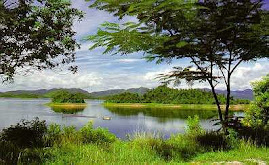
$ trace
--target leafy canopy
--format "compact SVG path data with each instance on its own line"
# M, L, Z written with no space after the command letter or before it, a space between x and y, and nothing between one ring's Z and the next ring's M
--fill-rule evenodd
M130 22L120 25L112 23L106 23L102 24L96 35L89 36L88 39L95 44L90 48L103 47L107 48L103 53L112 53L129 54L135 52L141 51L148 55L146 57L149 61L164 62L170 62L174 60L186 58L190 60L191 65L187 67L177 67L171 72L160 76L161 80L168 83L172 82L178 84L182 78L191 83L194 81L207 81L211 87L218 109L220 120L223 121L220 104L215 89L218 84L224 82L227 88L225 116L225 120L228 120L228 115L230 103L231 78L233 73L241 63L269 57L268 44L269 26L268 11L263 8L263 0L216 0L212 1L184 0L119 0L115 1L111 0L97 0L90 6L102 10L108 11L121 18L128 16L132 16L138 19L134 22Z
M85 100L84 102L85 95L81 93L72 93L66 90L59 90L55 92L52 96L52 103L85 103Z
M74 62L75 58L75 49L79 46L74 38L75 32L72 30L73 22L82 18L83 14L81 11L71 7L71 3L67 0L20 0L16 1L6 0L0 0L0 31L1 29L0 38L0 75L3 81L12 80L15 74L19 71L25 71L25 69L37 69L35 70L51 69L63 64ZM69 69L72 71L76 71L77 67L72 65Z

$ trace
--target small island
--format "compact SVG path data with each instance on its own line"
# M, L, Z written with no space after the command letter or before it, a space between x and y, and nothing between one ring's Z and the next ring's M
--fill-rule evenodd
M52 97L51 102L46 104L46 105L51 107L53 111L57 112L68 113L73 113L84 110L87 106L87 104L84 99L85 98L83 94L81 93L73 93L66 90L60 90L56 92L52 95Z

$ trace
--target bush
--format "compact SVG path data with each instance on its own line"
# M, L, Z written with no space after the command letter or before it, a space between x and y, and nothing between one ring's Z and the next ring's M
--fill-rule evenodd
M195 138L199 145L205 148L205 150L209 151L213 151L226 150L230 149L231 147L229 144L227 137L226 138L225 134L218 132L206 132L206 133L198 135Z
M60 142L60 141L62 134L61 126L56 124L53 124L49 125L49 126L47 130L47 133L45 137L46 145L49 146L53 146L55 144L59 144Z
M117 138L116 137L115 135L111 133L106 129L102 128L98 128L94 129L93 126L92 122L89 123L80 129L80 133L82 140L83 143L96 143L98 144L103 143L107 144L115 142Z
M200 123L199 117L196 115L193 117L189 116L187 120L187 124L186 133L191 136L194 136L202 134L204 131L201 126Z
M42 147L44 144L43 138L47 130L46 124L45 121L39 121L39 119L37 118L31 121L22 120L21 122L16 125L10 126L9 128L3 129L2 133L1 134L1 140L6 142L10 142L20 148L25 148Z
M252 83L255 99L251 106L250 110L246 112L246 117L244 121L244 124L250 127L261 129L269 130L269 73L267 76L263 77L261 81L257 81L253 83Z
M19 124L18 122L18 124L5 129L1 132L0 141L0 160L1 160L6 164L30 164L40 162L40 158L38 152L33 152L36 148L40 148L45 146L45 144L44 137L47 131L47 129L45 121L41 121L40 122L38 118L35 119L31 121L22 120Z

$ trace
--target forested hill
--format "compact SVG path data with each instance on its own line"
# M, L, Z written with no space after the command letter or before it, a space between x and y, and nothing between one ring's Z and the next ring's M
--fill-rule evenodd
M148 88L140 87L140 88L120 89L116 89L101 91L93 92L89 93L88 91L78 88L68 88L70 89L62 88L45 89L31 90L21 90L4 92L0 93L0 97L8 97L27 98L35 98L46 97L50 97L50 95L56 91L61 90L66 90L73 93L82 93L88 96L91 96L91 98L101 98L101 99L108 96L119 94L127 92L132 93L136 93L140 95L142 95L146 93L151 89ZM239 91L240 90L231 91L232 96L235 98L252 100L253 98L253 92L250 88L245 90ZM215 91L219 94L224 94L227 92L224 90L217 90ZM211 92L211 90L209 89L200 89L206 91Z
M136 94L138 93L133 93L127 92L119 94L106 97L106 102L113 103L150 103L171 104L214 104L215 102L212 93L204 90L196 89L174 89L164 86L160 86L156 88L151 90L142 95ZM237 99L232 98L231 103L232 104L242 104L249 103L249 100ZM221 103L221 104L225 104L225 96L219 93L218 97Z
M85 99L86 98L92 98L90 94L86 91L78 88L68 88L70 89L62 88L55 88L51 89L47 89L29 90L20 90L4 92L0 93L0 97L15 98L49 98L53 95L59 91L67 91L73 93L79 93L83 95Z
M100 91L90 93L93 97L100 98L108 96L122 93L127 92L133 93L144 94L151 89L143 87L141 87L139 88L135 88L125 89L115 89Z

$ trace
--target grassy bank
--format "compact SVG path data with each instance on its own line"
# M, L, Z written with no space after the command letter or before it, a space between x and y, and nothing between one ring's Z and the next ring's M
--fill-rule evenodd
M174 104L165 104L147 103L104 103L103 105L106 107L110 107L135 108L158 108L163 109L167 108L168 109L179 109L186 110L184 109L202 110L217 110L217 109L216 105L206 104L182 104L178 105ZM248 109L250 105L248 104L240 104L236 105L231 105L230 108L233 111L244 111ZM225 105L221 105L222 109L224 109Z
M126 141L119 139L113 134L106 129L102 128L93 128L92 123L90 123L78 130L73 127L61 127L58 125L51 125L47 128L45 124L38 121L28 123L20 124L9 129L4 130L0 139L0 163L31 164L127 164L219 164L224 164L230 162L253 164L264 163L269 162L269 149L262 146L257 146L250 141L243 140L233 133L227 136L222 133L212 132L206 132L199 127L199 122L198 118L188 119L188 126L185 134L179 134L173 135L168 139L163 139L161 135L142 132L138 132L129 137ZM18 131L22 133L25 131L27 132L24 137L17 133Z
M44 105L51 107L53 111L57 112L68 113L75 113L83 110L87 107L87 103L48 103Z

